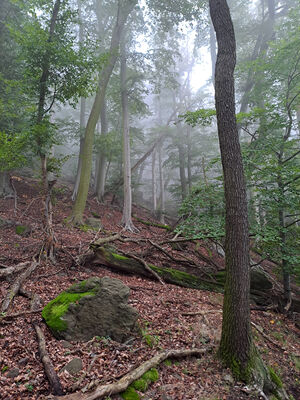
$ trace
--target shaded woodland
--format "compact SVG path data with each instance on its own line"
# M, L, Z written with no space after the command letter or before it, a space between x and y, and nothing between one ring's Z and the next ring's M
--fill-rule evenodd
M16 1L2 0L0 7L0 254L0 339L1 345L0 364L1 398L6 399L149 399L297 399L300 395L299 367L300 263L299 231L300 123L300 7L296 0L265 0L249 2L242 0L179 1L133 0L116 1L94 0ZM137 322L129 340L117 342L109 335L97 335L85 341L59 340L46 317L51 299L71 298L54 310L61 326L65 324L67 312L77 310L96 292L76 294L93 277L118 279L130 288L128 305L136 310Z

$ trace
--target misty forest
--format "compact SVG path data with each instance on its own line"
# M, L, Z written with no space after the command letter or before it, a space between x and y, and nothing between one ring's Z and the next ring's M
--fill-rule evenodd
M300 399L300 234L300 0L0 0L0 399L127 400L187 400Z

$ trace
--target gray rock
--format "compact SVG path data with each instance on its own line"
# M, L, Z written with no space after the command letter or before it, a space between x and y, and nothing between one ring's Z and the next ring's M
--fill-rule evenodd
M85 223L93 228L100 229L102 228L101 220L99 218L91 217L86 219Z
M69 372L72 376L73 375L77 373L81 371L83 367L82 360L79 358L74 358L67 364L62 368L61 372L65 371L65 370Z
M9 370L6 375L9 378L14 378L18 376L20 372L21 371L17 368L13 368Z
M119 342L124 342L131 338L133 334L137 331L136 323L138 316L137 311L128 304L129 288L120 280L107 277L101 278L94 277L84 281L74 284L45 307L42 314L47 324L55 337L59 339L83 341L87 341L95 336L108 337ZM58 316L55 311L61 304L67 305L66 310L62 315ZM83 295L78 297L73 294ZM73 300L68 301L68 296Z
M74 346L69 342L65 340L63 340L60 342L63 348L70 349Z
M30 358L26 357L21 359L18 361L18 365L21 367L24 366L28 363L29 359Z
M251 289L254 290L262 291L263 292L272 289L273 285L273 284L270 277L263 269L263 268L258 265L253 267L252 267L250 271L251 283Z

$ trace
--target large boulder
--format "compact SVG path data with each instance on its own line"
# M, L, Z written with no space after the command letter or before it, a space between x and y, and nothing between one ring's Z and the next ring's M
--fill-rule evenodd
M93 336L108 337L119 342L123 342L129 339L136 330L136 323L138 316L137 311L128 305L129 289L121 280L106 277L102 278L94 277L73 285L67 290L58 295L55 299L49 302L42 311L42 316L55 337L59 339L85 341L89 341Z

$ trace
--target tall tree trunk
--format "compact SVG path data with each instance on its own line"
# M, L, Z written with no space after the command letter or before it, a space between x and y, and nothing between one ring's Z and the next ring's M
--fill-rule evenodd
M156 166L156 151L155 149L152 153L152 205L153 215L156 216L157 208L157 185Z
M82 156L82 166L78 194L72 210L71 220L74 224L78 224L82 223L83 217L83 213L85 208L91 176L92 164L92 155L93 149L95 128L98 121L105 97L106 89L118 56L118 50L123 29L127 19L136 4L137 0L127 0L126 3L118 1L118 11L115 25L112 34L108 61L101 71L95 98L85 131L85 138Z
M129 231L135 231L135 229L132 220L132 201L131 178L130 148L129 123L128 95L126 78L127 72L126 52L125 47L125 41L122 39L120 52L121 62L120 72L121 90L122 118L123 144L123 161L124 193L124 199L123 210L122 223L125 229Z
M252 338L250 323L250 307L249 303L250 285L250 270L247 202L246 190L241 153L235 114L234 70L236 58L235 36L229 9L226 0L209 0L211 16L217 37L218 49L215 77L215 98L219 139L225 188L226 224L225 251L226 257L226 275L224 293L223 318L221 341L219 349L219 355L226 365L230 367L236 377L247 382L258 378L258 362L261 367L262 363L256 351ZM260 373L259 380L262 387L265 379L265 372L263 368L264 373Z
M165 223L165 217L164 219L165 209L165 197L164 182L163 167L162 160L162 156L161 145L158 150L158 156L159 176L159 185L160 189L159 208L159 218L161 223Z
M103 150L99 149L97 156L98 160L97 166L97 170L95 176L96 176L95 189L96 195L98 200L101 202L103 201L105 190L106 167L107 162L107 158ZM102 109L101 110L100 118L101 124L101 135L105 136L108 132L108 127L106 111L106 101L104 100Z
M13 195L13 188L12 188L9 175L7 171L0 171L0 197L8 197Z
M80 103L80 143L78 160L77 169L74 187L72 195L72 201L75 201L78 191L80 179L82 163L82 156L84 141L85 118L86 104L86 99L82 97L81 96ZM82 46L84 33L83 31L81 6L82 0L77 0L78 11L79 21L79 46Z
M85 98L81 98L80 103L80 143L78 161L77 169L74 187L72 195L72 201L75 201L76 197L77 197L80 179L81 174L82 162L82 157L84 142L84 138L85 120L86 100Z
M217 53L216 38L214 28L211 22L210 24L210 55L211 59L212 75L212 80L214 87L215 85L215 73L216 57Z
M43 147L42 139L39 135L36 140L38 148L38 153L40 158L42 177L42 196L44 204L44 229L46 237L45 236L43 253L53 261L54 261L54 254L55 240L52 223L52 214L51 191L55 181L48 182L47 163L47 155ZM42 72L39 84L39 98L36 122L37 126L42 125L46 111L45 110L48 87L47 87L50 70L50 54L46 51L43 57ZM52 42L61 4L61 0L56 0L52 11L48 39L48 43Z

